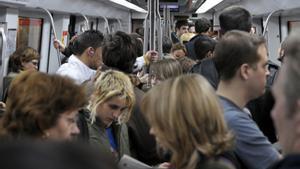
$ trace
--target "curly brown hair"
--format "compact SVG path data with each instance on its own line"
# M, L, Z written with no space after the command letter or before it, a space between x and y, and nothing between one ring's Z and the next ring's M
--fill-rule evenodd
M83 87L76 85L74 81L68 78L57 75L50 75L39 72L23 72L15 78L12 82L9 89L6 105L6 111L0 123L0 135L5 136L10 136L14 138L23 137L40 138L44 135L44 131L56 125L56 123L60 115L70 110L76 110L87 104L86 96Z

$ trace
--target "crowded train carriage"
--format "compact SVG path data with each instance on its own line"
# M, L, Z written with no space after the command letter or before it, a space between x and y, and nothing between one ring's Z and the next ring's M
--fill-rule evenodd
M0 0L0 168L22 169L37 168L105 169L109 168L130 169L153 168L182 169L291 169L300 168L300 142L299 138L300 122L300 2L288 0L116 0Z

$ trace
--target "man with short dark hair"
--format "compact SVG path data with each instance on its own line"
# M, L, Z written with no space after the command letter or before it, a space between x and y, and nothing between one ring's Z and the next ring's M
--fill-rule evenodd
M180 38L182 34L187 33L188 33L188 26L189 28L187 20L178 20L175 25L175 31L177 32L172 32L171 37L172 42L173 44L178 43L180 42Z
M236 137L236 143L234 151L244 166L249 169L264 169L274 162L279 159L279 154L259 129L255 122L252 120L250 112L245 109L246 104L251 100L260 96L264 93L266 82L266 77L269 73L267 66L268 66L267 50L264 38L241 31L230 31L224 35L215 48L215 62L216 66L219 71L220 81L217 91L224 109L224 117L230 129L232 130Z
M78 36L73 45L72 50L74 54L69 57L68 62L60 66L56 73L61 75L70 77L70 78L74 79L77 84L81 84L92 79L92 78L95 74L97 68L101 65L102 61L102 45L104 37L102 33L98 31L92 30L88 30L90 31L86 31Z
M235 6L233 7L229 7L224 9L221 13L219 17L221 30L222 34L224 34L228 31L233 30L239 30L249 32L251 29L251 21L252 19L250 14L246 9L239 7ZM194 73L198 73L202 75L209 81L212 86L216 89L219 83L219 78L218 73L215 67L214 60L213 58L209 58L201 61L201 63L197 64L197 69L198 71ZM239 25L244 25L242 26Z
M197 34L197 35L193 37L190 41L185 44L186 46L187 52L187 56L192 59L195 60L197 60L197 58L195 50L195 42L200 39L209 38L208 36L208 32L211 27L211 24L209 20L205 18L199 18L195 23L195 30Z
M222 34L228 32L226 31L235 30L239 30L247 32L250 32L252 25L252 18L250 12L243 8L236 6L231 6L233 7L229 7L223 10L219 17L219 20Z
M130 150L133 156L139 160L149 165L155 165L163 161L159 158L156 152L156 144L155 140L153 136L149 134L150 127L149 126L140 110L140 101L144 94L144 92L135 87L134 90L136 98L136 102L132 114L128 123L128 130L130 145ZM133 72L134 65L137 55L135 47L133 42L130 36L124 32L119 31L114 34L108 36L105 40L103 47L103 62L108 68L116 69L125 73L130 74ZM133 76L130 76L132 81L134 80Z
M300 73L299 69L300 65L300 44L299 31L298 34L291 34L286 41L285 53L285 57L283 65L280 70L277 80L276 80L272 90L276 101L272 111L272 117L278 134L280 145L282 146L282 150L285 156L285 158L270 168L275 169L293 169L300 168L300 141L299 137L300 119Z

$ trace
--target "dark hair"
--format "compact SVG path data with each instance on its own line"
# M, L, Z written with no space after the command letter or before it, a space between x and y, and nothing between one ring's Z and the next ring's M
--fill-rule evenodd
M185 56L185 57L178 58L177 60L180 64L182 68L183 73L186 74L190 71L190 70L196 63L197 62L193 60Z
M229 7L223 10L219 17L219 20L222 33L226 33L227 31L234 30L239 30L243 31L250 32L252 24L252 18L250 12L243 8L235 6L231 7Z
M124 32L119 31L114 34L110 35L105 39L105 43L104 43L102 56L103 58L103 63L107 66L114 68L115 68L126 73L132 73L134 64L137 56L136 49L132 40L130 36Z
M67 111L79 109L87 103L85 92L83 87L76 85L74 81L66 77L62 77L58 75L49 75L45 73L37 72L24 72L17 76L12 82L9 89L6 105L6 111L0 124L0 134L2 135L14 137L27 137L38 138L43 137L44 131L56 125L59 116Z
M170 51L172 47L172 43L171 39L167 36L163 36L162 41L162 49L164 54L169 53L170 53Z
M142 56L143 54L143 37L136 33L131 33L130 35L134 44L134 45L136 49L137 56Z
M138 27L137 29L136 27L135 33L139 34L140 36L144 36L144 28L142 27Z
M34 49L30 47L20 47L10 56L8 66L8 72L13 72L18 73L22 70L23 70L22 62L29 62L35 59L39 60L40 56L37 50Z
M250 64L254 64L258 62L260 58L258 54L258 49L261 45L265 44L265 39L256 35L251 35L243 31L233 30L235 31L230 31L223 36L216 46L214 52L214 60L215 64L220 76L221 80L229 80L233 78L236 72L242 64L246 63Z
M211 22L207 19L202 17L203 18L198 19L195 23L195 29L196 33L200 33L198 34L205 32L207 32L211 26Z
M74 54L78 56L82 55L85 50L90 47L96 49L101 46L102 46L103 41L104 37L102 33L100 31L92 30L88 30L79 35L74 42L71 50L72 50Z
M68 142L69 143L56 142L25 140L14 140L9 142L7 141L2 141L0 145L0 160L1 158L0 168L11 169L31 169L35 168L52 169L105 169L107 168L112 169L117 169L114 161L112 157L98 149L93 148L88 145L83 144Z
M194 44L194 46L196 57L196 59L200 60L204 59L207 55L207 54L209 51L213 52L215 47L217 43L215 40L205 36L202 37L197 39L196 40Z
M188 26L188 21L186 20L178 20L175 25L175 28L178 29L179 29L183 26Z

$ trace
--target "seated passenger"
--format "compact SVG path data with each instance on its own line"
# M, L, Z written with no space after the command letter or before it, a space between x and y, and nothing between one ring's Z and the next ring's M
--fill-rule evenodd
M16 75L23 71L37 71L40 57L38 51L30 47L20 47L22 48L18 48L9 58L8 69L8 74L5 78L4 76L3 87L3 101L5 102L7 98L7 91L12 80Z
M128 76L121 72L112 70L108 70L100 74L100 75L96 80L94 86L94 91L91 97L90 102L88 106L88 110L90 113L90 118L86 120L88 121L89 139L90 143L106 153L110 154L112 153L118 160L125 154L130 155L128 133L126 123L130 117L135 101L133 86Z
M71 79L62 77L57 75L48 75L44 73L36 72L31 73L29 72L24 72L17 76L12 82L8 92L8 96L6 104L6 111L3 116L0 123L0 135L5 138L7 137L12 139L19 138L47 139L56 140L68 140L72 138L72 136L79 133L76 123L76 117L78 110L86 104L84 89L74 83Z
M226 125L221 107L213 89L207 81L200 75L193 74L191 75L183 75L176 78L169 79L154 87L147 93L142 101L142 111L145 115L151 126L150 133L155 135L157 141L161 147L171 152L171 166L173 166L177 169L197 169L210 165L210 161L214 161L214 163L222 163L224 168L231 167L235 164L234 156L229 153L233 145L233 136L229 131Z

